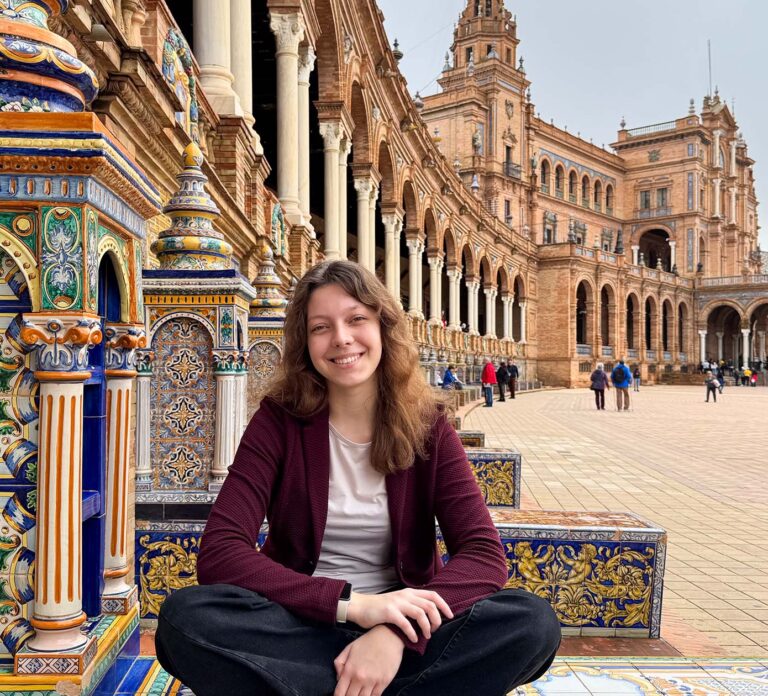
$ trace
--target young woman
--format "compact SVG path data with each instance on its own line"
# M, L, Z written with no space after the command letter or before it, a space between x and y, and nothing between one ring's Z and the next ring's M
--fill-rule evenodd
M500 696L546 672L561 639L558 621L547 602L523 590L501 590L508 576L503 550L459 440L425 382L402 310L373 274L351 262L335 261L314 266L299 282L286 315L284 356L279 376L247 428L203 535L197 569L200 584L171 594L161 609L156 637L157 656L163 666L200 696L273 694L296 696L462 695ZM439 524L451 560L444 566L436 544L435 519ZM266 514L270 534L261 551L255 547Z

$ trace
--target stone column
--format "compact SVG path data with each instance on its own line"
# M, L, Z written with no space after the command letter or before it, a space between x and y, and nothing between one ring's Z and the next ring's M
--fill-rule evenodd
M370 240L368 266L371 271L375 273L376 263L376 241L375 237L376 225L376 204L379 194L379 186L373 184L371 190L369 202L369 236Z
M395 246L395 229L399 218L396 214L392 213L382 215L382 221L385 232L385 284L388 289L397 299L395 277L399 270L396 267L396 263L399 259L398 249Z
M468 330L471 335L479 335L477 305L478 307L478 296L480 284L478 280L467 280L466 285L468 292Z
M287 215L296 218L301 218L299 203L299 98L298 79L299 45L304 36L304 19L301 13L282 13L270 12L270 27L276 38L277 87L276 91L277 107L277 180L278 196ZM221 4L212 0L205 0L217 5Z
M34 611L30 622L37 632L27 645L30 649L42 652L67 652L83 650L90 639L79 630L87 618L82 609L82 450L84 381L92 375L88 370L88 347L100 343L103 335L96 319L73 315L66 316L26 314L20 332L20 341L26 348L39 350L35 376L39 381L39 430Z
M342 128L340 122L320 122L320 134L324 142L324 196L325 218L325 257L329 260L340 259L339 228L339 148L342 135Z
M460 281L462 276L460 268L448 268L447 273L449 280L449 328L456 330L460 330Z
M422 257L426 247L424 241L420 240L419 244L417 262L417 305L421 316L423 319L425 315L424 311L423 285L423 270Z
M128 529L128 499L129 437L133 383L136 376L136 349L146 347L146 336L143 326L118 324L105 327L105 364L107 429L105 495L105 527L104 586L101 598L102 613L127 614L137 601L137 589L128 565L129 534Z
M758 331L759 345L759 359L764 363L766 359L766 331ZM763 365L763 369L765 369L765 365Z
M428 257L428 263L430 270L430 282L429 286L430 296L430 302L429 321L440 324L439 289L440 281L439 271L440 273L441 260L438 256Z
M740 338L737 334L732 337L732 353L733 357L734 365L738 367L739 365L739 346Z
M230 62L234 83L234 90L239 98L244 117L250 128L254 125L252 87L252 42L251 19L251 0L230 0L231 7L230 14L230 34L231 38L230 55Z
M713 131L714 139L713 146L713 150L712 167L719 167L720 161L720 140L722 132L718 129Z
M408 239L406 243L409 251L409 304L408 313L416 317L423 317L419 303L418 280L418 267L420 263L421 242L417 239L412 239Z
M707 330L699 330L698 332L700 340L700 358L699 363L703 362L706 358L706 344Z
M674 270L677 264L676 249L676 241L672 240L669 241L671 262L670 265L670 271Z
M135 491L150 491L152 483L150 448L151 413L150 386L153 374L152 365L154 354L150 350L137 351L136 358L137 377L136 384L136 415L135 438L136 476Z
M634 265L638 265L639 263L639 245L632 245L631 250L632 248L632 264Z
M495 338L495 299L498 292L492 288L486 288L484 291L485 296L486 330L486 337L491 338Z
M298 68L298 183L299 205L301 213L307 221L310 217L310 98L309 93L311 73L314 69L316 56L313 47L306 45L299 48ZM328 184L327 161L326 164L325 177L326 193ZM324 124L320 123L321 135L325 139L322 129ZM328 208L326 203L326 222ZM324 152L327 158L327 148Z
M217 114L227 114L244 115L238 96L233 89L234 77L231 71L231 22L230 3L217 0L194 0L193 16L195 57L200 67L200 85ZM250 8L247 13L250 18Z
M717 340L717 357L718 361L723 360L723 342L724 332L716 332Z
M369 232L370 216L370 200L372 183L369 177L363 177L354 179L354 186L357 193L357 235L358 239L357 258L358 263L363 266L372 270L369 266L370 252L370 236Z
M526 331L526 308L527 302L522 300L519 304L520 308L520 343L522 344L527 342Z
M515 294L510 292L509 322L510 323L509 330L509 335L510 339L514 341L514 308Z
M239 351L214 351L214 373L216 381L216 421L213 465L210 473L209 490L214 491L220 490L226 476L228 467L232 463L235 452L236 381L238 372Z
M721 188L721 178L714 178L712 181L713 186L714 206L714 217L721 217L721 198L720 194Z
M736 223L737 215L737 191L734 185L729 188L730 200L729 221L732 225Z
M748 367L750 364L751 355L750 354L750 331L747 327L747 329L741 329L742 337L742 343L743 365Z
M442 288L442 273L444 266L444 261L441 256L437 265L437 277L436 300L436 308L435 312L439 323L442 325L442 309L443 305Z
M402 218L398 217L395 227L394 238L395 260L395 294L399 303L401 303L401 265L400 258L401 236L403 229L403 222Z
M234 446L236 451L242 436L247 426L247 389L248 367L249 352L246 350L239 351L238 361L236 369L235 386L236 391L235 396L236 403L235 414L235 441Z
M737 165L736 160L737 141L734 139L729 143L730 151L730 172L729 172L731 176L736 176L736 169Z
M502 338L505 340L512 340L511 323L512 304L513 298L508 294L506 295L502 295L503 313L503 333Z
M351 149L351 141L346 135L341 142L339 152L339 250L340 258L347 259L347 238L348 230L347 207L348 203L347 198L347 173L348 159Z

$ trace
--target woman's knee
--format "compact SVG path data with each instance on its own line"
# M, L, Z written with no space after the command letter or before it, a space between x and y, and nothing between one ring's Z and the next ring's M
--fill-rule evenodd
M494 603L499 605L500 609L508 615L508 620L515 623L515 629L514 633L536 652L543 654L554 654L559 646L561 639L561 630L560 623L553 609L548 601L530 592L523 590L502 590L490 598Z

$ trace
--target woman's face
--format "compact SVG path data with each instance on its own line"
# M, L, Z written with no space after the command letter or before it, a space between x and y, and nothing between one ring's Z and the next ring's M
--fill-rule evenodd
M375 373L381 359L382 350L380 322L376 313L347 293L337 284L329 284L314 290L309 299L307 315L307 330L309 354L315 369L324 377L331 388L356 389L365 386L376 388Z

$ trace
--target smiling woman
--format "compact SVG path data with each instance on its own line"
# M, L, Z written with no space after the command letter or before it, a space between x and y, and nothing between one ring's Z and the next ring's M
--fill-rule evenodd
M536 679L550 666L560 640L560 625L548 602L524 590L501 590L507 579L506 561L497 533L457 435L422 374L403 310L373 273L349 261L331 261L314 266L299 282L286 314L284 359L278 376L249 425L212 511L201 543L197 569L200 586L181 589L164 601L159 617L155 648L162 666L201 696L217 694L332 694L336 696L379 696L386 693L501 696L516 686ZM451 559L444 567L436 542L436 519ZM255 542L268 512L270 534L260 551Z

